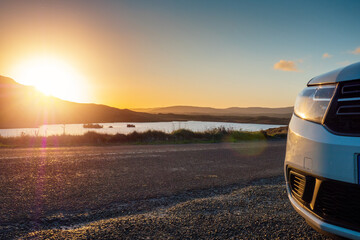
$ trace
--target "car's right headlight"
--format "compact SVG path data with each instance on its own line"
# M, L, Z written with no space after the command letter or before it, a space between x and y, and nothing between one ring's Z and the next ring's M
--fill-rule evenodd
M294 113L298 116L306 120L313 121L313 122L322 123L324 116L327 111L327 109L336 89L336 85L320 85L318 86L314 86L306 87L298 96L295 103L294 109Z

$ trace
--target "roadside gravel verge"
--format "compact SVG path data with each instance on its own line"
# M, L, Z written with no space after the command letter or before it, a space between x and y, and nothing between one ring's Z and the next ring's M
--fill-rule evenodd
M310 228L305 222L292 208L287 198L283 177L279 177L257 180L252 182L247 186L238 186L234 185L226 187L209 189L165 198L149 199L140 203L134 202L127 206L129 213L122 216L92 222L87 224L70 227L60 226L56 228L28 233L23 236L24 239L42 239L46 238L53 239L67 238L91 239L327 239Z

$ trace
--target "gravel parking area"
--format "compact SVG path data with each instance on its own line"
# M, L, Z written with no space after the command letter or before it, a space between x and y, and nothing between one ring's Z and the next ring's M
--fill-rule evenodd
M98 239L327 239L310 228L301 217L297 215L290 205L285 192L283 178L281 176L275 178L258 180L251 183L251 185L246 187L232 186L225 189L211 189L204 192L190 193L172 198L151 199L140 204L145 208L141 213L130 213L133 206L129 206L129 214L119 217L102 220L79 226L73 228L59 227L55 229L32 232L24 236L25 239L40 238L58 239L63 238L70 239L74 238L81 239L87 239L91 238ZM199 195L210 195L205 197Z
M135 238L176 238L229 238L258 239L288 238L321 239L321 235L312 230L294 211L287 200L282 174L285 148L285 141L269 141L267 142L247 142L228 144L153 145L148 146L79 147L67 148L32 149L0 149L0 239L26 238L35 239L85 238L104 239Z

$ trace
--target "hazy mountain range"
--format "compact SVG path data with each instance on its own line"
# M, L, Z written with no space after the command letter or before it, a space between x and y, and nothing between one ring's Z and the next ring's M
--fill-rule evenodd
M142 112L125 109L120 109L104 105L94 104L88 104L65 101L55 97L44 95L32 87L22 85L7 77L0 76L0 128L37 127L44 124L96 123L107 122L143 122L176 121L196 120L201 121L216 121L235 122L256 123L287 124L292 112L292 108L235 108L221 109L183 106L147 109L141 109Z
M289 117L293 111L293 107L271 108L255 107L251 107L243 108L239 107L223 108L225 109L206 107L184 106L169 106L171 107L151 108L146 108L130 109L138 112L143 112L155 114L170 114L168 113L175 114L198 115L220 115L225 116L223 115L232 116L262 116L285 117Z

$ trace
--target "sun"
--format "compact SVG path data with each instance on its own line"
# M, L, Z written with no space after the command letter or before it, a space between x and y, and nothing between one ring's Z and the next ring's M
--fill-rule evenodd
M66 62L56 58L48 57L40 57L29 59L20 63L14 67L10 74L11 77L16 81L22 84L34 86L37 89L47 95L57 97L65 100L78 102L82 102L86 101L87 94L85 81L83 76L80 74L68 64Z

